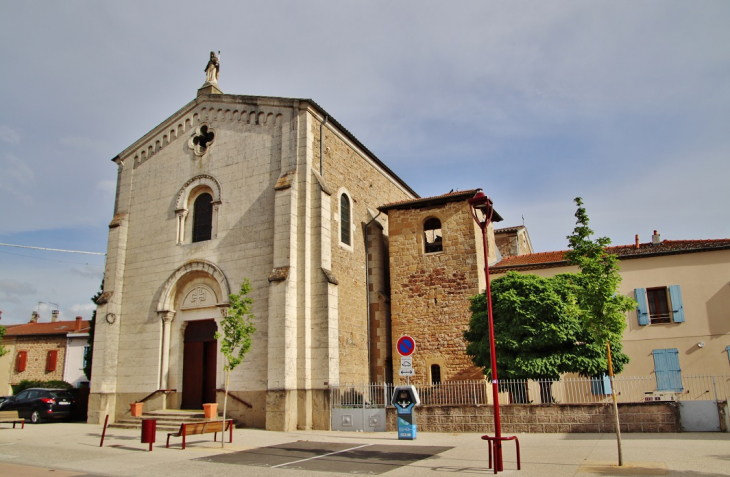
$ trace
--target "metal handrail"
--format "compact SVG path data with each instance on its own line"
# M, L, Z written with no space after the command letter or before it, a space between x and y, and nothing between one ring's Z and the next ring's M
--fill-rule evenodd
M228 395L229 396L234 400L243 404L249 408L252 408L253 406L247 402L240 398L228 392L227 393L225 389L216 389L217 392L221 392Z
M166 395L172 393L177 392L176 389L159 389L155 391L137 402L138 403L143 403L152 398L156 395L160 393L162 393Z

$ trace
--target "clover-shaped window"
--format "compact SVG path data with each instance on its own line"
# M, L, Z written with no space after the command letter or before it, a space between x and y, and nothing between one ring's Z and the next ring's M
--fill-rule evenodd
M211 128L206 124L200 124L189 140L188 144L197 156L203 156L214 141L216 136L215 130Z

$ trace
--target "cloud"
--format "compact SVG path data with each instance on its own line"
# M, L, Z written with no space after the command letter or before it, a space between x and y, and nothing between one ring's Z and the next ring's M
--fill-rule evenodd
M9 127L4 125L0 125L0 140L7 143L12 144L16 144L20 143L21 136L19 132Z
M73 316L80 316L85 315L90 316L93 311L94 311L97 306L92 303L86 304L75 304L70 306L69 309L71 311L76 315Z
M97 182L96 189L100 191L105 194L108 194L112 196L116 193L116 182L111 180L104 180Z
M0 300L7 302L16 304L21 303L20 297L36 294L36 289L32 284L25 282L21 282L14 280L2 279L4 280L0 280Z
M85 278L93 278L101 280L103 276L103 271L100 266L95 266L93 267L88 265L82 268L76 267L72 267L70 270L71 273Z
M86 136L67 136L59 138L60 144L66 147L79 150L92 152L95 154L108 154L109 145L103 141L98 141Z
M33 202L32 195L28 193L30 186L34 181L35 175L32 169L19 158L11 153L5 153L0 158L0 169L4 172L0 177L0 191L9 193L17 201L19 200L24 203L29 204Z

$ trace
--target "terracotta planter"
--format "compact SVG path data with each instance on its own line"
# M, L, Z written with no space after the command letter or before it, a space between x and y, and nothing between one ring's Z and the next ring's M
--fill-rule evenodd
M131 415L134 417L139 417L142 415L143 409L143 403L130 403L131 411Z
M203 404L205 419L213 419L217 418L217 408L218 404L216 403L206 403L204 404Z

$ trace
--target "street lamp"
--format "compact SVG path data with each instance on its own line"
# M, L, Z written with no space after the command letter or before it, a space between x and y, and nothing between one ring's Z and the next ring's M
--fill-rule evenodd
M488 316L490 347L491 369L491 373L494 407L495 437L493 441L494 451L494 465L495 473L503 470L501 424L499 407L497 370L494 331L489 269L487 229L492 220L494 210L492 200L479 190L473 198L468 200L473 218L481 230L483 242L484 265L486 284L486 295L488 310Z

